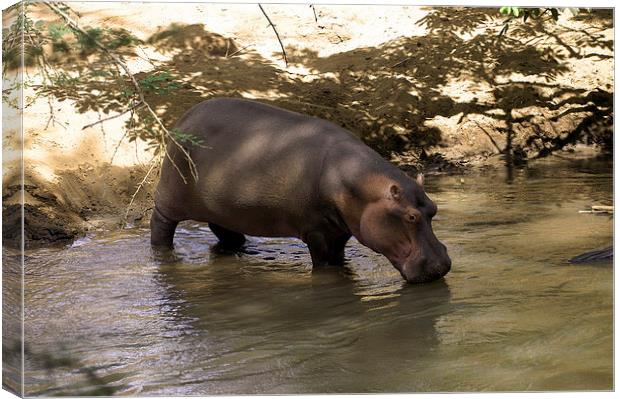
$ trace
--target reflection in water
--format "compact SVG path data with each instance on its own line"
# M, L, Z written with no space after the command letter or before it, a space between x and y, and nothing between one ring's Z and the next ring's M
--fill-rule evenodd
M22 322L23 317L22 310L22 256L18 253L10 253L4 252L2 259L2 379L3 389L11 392L17 395L23 395L22 390L22 366L23 362L22 353Z
M438 237L447 245L455 265L445 280L423 285L407 285L388 261L354 241L346 248L347 266L313 270L305 245L297 240L252 238L242 254L226 254L213 248L216 240L204 224L186 223L178 230L175 252L164 254L151 253L148 230L136 229L85 238L68 247L31 250L26 265L26 395L92 395L96 394L151 395L280 393L612 389L612 262L586 266L566 263L574 255L608 245L612 238L612 220L605 216L578 214L588 204L612 204L611 162L541 162L515 171L510 185L499 172L427 178L427 188L441 209L434 227Z

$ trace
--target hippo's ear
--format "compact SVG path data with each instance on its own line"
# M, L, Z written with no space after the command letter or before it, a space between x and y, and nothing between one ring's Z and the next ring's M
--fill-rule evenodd
M420 173L418 173L416 177L416 181L418 185L420 185L423 189L424 185L424 175Z
M401 196L401 191L399 187L397 185L393 184L392 184L390 188L390 192L392 196L393 199L397 201L400 200Z

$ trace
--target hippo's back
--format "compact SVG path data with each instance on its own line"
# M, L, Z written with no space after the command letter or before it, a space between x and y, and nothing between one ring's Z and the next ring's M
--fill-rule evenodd
M238 99L215 99L201 103L190 109L176 125L176 129L195 136L201 140L201 145L192 148L191 156L197 166L199 178L198 182L183 183L175 168L167 161L164 166L157 194L165 212L175 212L177 217L216 223L235 231L251 235L272 236L297 236L302 225L306 225L322 206L319 187L324 158L333 143L349 140L353 143L360 143L350 133L325 120L288 111L253 101Z

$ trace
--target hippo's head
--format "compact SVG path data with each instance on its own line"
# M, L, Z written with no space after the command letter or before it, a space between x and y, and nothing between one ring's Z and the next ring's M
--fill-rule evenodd
M423 185L423 177L419 174L416 181L408 178L388 181L381 185L381 195L376 200L366 204L361 214L358 238L363 244L387 257L394 266L408 282L415 283L429 282L440 278L449 272L452 264L446 248L437 238L433 232L431 222L437 211L437 207L424 192Z

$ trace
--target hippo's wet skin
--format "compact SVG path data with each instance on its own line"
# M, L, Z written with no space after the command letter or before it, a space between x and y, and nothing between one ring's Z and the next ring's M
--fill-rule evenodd
M168 146L172 161L165 159L155 197L155 207L151 221L151 241L154 246L172 247L174 233L178 222L189 219L208 223L223 246L236 249L245 243L245 235L299 238L307 243L314 266L343 263L345 243L353 235L364 245L386 256L407 281L416 283L431 281L442 277L450 270L451 262L444 245L440 243L432 231L431 220L438 208L424 193L421 180L416 182L345 130L327 121L247 100L235 99L214 99L200 103L188 111L177 124L176 129L195 136L202 141L200 146L195 146L189 151L198 171L199 180L192 180L187 161L175 145ZM177 168L187 177L188 183L184 182Z

